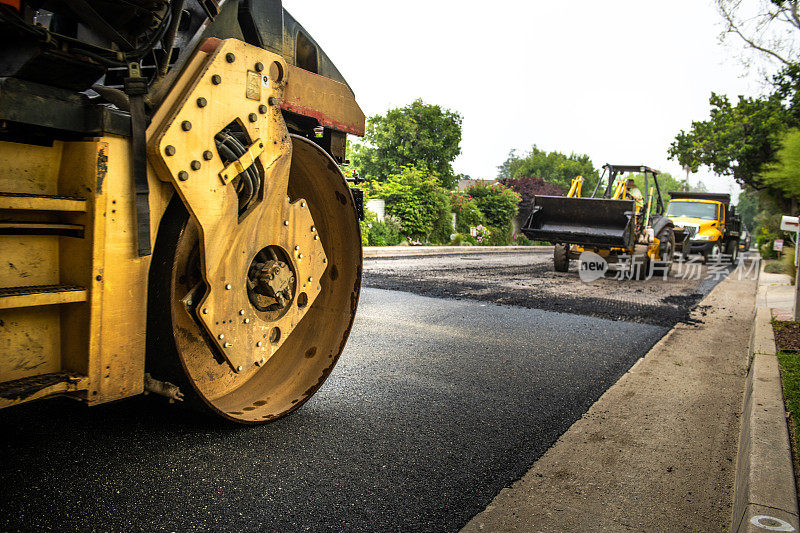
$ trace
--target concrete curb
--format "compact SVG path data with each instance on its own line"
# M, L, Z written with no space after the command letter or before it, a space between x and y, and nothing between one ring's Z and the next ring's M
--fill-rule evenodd
M539 252L545 252L552 251L553 247L536 245L537 246L402 246L380 247L363 247L363 257L368 258L409 257L413 256L436 255L481 254L506 253Z
M751 344L752 361L746 383L739 444L731 528L732 532L796 531L800 528L793 467L778 363L771 322L771 310L765 307L757 308Z

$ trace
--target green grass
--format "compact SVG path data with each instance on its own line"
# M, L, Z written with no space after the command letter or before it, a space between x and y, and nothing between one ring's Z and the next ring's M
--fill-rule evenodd
M800 426L797 425L800 420L800 353L787 353L779 352L777 355L781 370L784 397L787 408L791 414L793 420L795 441L795 450L800 450L798 439L800 435Z
M764 267L764 271L768 273L772 273L781 274L785 272L785 268L783 264L776 260L768 260Z
M786 274L790 276L792 284L794 284L796 273L796 268L794 265L794 248L785 248L780 260L773 259L765 261L764 271L769 273Z

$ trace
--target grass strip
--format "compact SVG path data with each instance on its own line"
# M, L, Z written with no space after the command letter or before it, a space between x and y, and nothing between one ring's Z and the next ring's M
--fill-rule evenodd
M798 450L800 450L800 426L797 425L800 420L800 353L790 353L778 352L777 355L780 367L784 399L786 408L791 415L792 422L789 426L789 430L792 442L792 449L796 486L798 493L800 497L800 462L798 462Z

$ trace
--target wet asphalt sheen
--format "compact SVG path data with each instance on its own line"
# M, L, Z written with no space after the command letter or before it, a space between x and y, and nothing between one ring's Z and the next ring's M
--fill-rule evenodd
M298 412L274 423L256 427L234 427L173 408L158 398L140 397L90 409L62 398L0 411L0 531L30 530L85 531L456 531L485 507L500 490L520 477L577 418L668 330L664 327L469 301L453 301L378 289L364 289L353 331L343 357L322 389Z

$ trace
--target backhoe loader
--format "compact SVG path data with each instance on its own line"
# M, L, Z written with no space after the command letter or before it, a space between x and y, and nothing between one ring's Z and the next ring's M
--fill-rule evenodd
M283 416L307 401L327 378L345 346L359 299L362 257L359 227L360 195L352 192L339 168L345 161L346 134L364 134L364 116L342 75L306 30L275 0L73 0L0 0L0 408L63 394L91 406L148 392L190 403L236 423L261 423Z
M579 176L574 179L566 196L534 196L532 211L522 231L529 239L551 242L554 246L554 270L567 273L571 260L579 259L583 252L590 251L600 255L609 263L627 272L626 277L647 278L656 271L665 276L671 268L675 246L672 222L665 216L660 187L657 178L658 172L647 166L615 165L605 164L600 179L590 197L581 197L583 178ZM628 184L629 180L622 179L627 172L644 174L644 189L649 192L646 200L636 197ZM596 197L599 188L605 180L606 185L601 195Z

